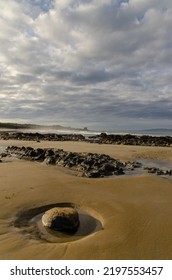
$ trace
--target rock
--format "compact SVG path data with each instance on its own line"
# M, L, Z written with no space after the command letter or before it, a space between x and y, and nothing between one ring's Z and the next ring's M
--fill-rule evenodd
M21 140L38 141L36 142L45 141L84 141L93 143L106 144L130 145L151 146L158 146L167 147L165 146L171 147L172 145L172 137L170 136L164 136L136 135L126 134L122 135L118 134L109 134L103 133L92 136L86 137L80 134L63 134L47 133L43 134L39 133L34 133L12 132L7 132L5 133L0 133L0 139L9 140L7 139L17 140L15 139Z
M168 175L168 170L158 170L157 173L157 175Z
M116 169L113 173L115 175L121 175L125 174L122 168L120 168Z
M53 156L54 155L54 151L51 149L47 149L46 153L45 154L46 158L48 156Z
M137 162L128 162L124 163L105 154L89 153L84 153L68 152L61 149L46 149L37 148L39 149L34 149L30 147L18 147L12 146L7 148L7 151L11 153L16 155L17 157L22 158L29 160L36 161L44 161L48 165L56 165L72 169L83 173L81 176L89 178L102 178L107 176L120 175L124 174L124 170L130 170L139 167L141 165Z
M142 166L143 165L139 162L133 162L133 167L136 168L141 168Z
M83 177L92 178L98 178L103 177L99 171L97 170L92 170L94 171L87 172L87 171L82 173L84 174L82 175Z
M149 174L150 173L154 174L157 173L159 176L158 171L159 173L159 169L154 167L150 167L152 168L147 168Z
M122 164L126 167L128 168L126 169L133 170L136 168L141 168L142 166L142 164L141 163L136 161L137 162L134 161L130 162L132 161L128 161Z
M78 228L80 223L79 220L79 216L77 210L73 209L75 208L67 207L55 207L45 212L45 213L42 217L42 222L44 226L54 230L60 231L68 233L74 233L76 232Z
M100 173L105 176L109 176L114 174L114 172L118 169L112 164L106 163L104 164L103 164L101 168L99 170Z
M45 158L45 162L48 166L48 164L55 165L56 163L56 157L54 156L48 156Z
M1 158L6 157L11 155L7 153L6 153L2 153L0 154Z

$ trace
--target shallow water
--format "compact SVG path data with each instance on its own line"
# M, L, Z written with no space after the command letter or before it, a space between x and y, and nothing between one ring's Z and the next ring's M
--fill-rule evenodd
M136 161L140 163L141 163L141 167L133 169L133 170L126 169L124 175L120 175L123 176L136 176L146 174L148 173L148 170L144 168L157 168L161 170L172 170L172 166L171 162L163 160L152 159L148 159L140 158L135 160ZM158 176L164 177L170 179L172 179L172 176L168 175L160 175ZM155 174L156 176L158 175L156 174Z
M38 239L46 241L51 242L61 243L74 241L82 238L102 229L103 227L100 221L95 217L86 211L82 209L77 208L77 210L79 217L80 224L78 230L74 234L70 234L59 231L56 231L43 226L42 221L42 217L45 212L49 209L53 208L54 206L59 207L72 207L76 208L76 206L71 203L56 203L58 204L48 205L42 206L37 208L29 209L21 213L18 213L17 217L13 224L17 228L19 229L19 233L23 234L27 237L34 239Z
M150 159L138 159L138 160L143 166L150 167L154 167L159 168L163 170L172 169L172 163L169 162L164 160Z
M43 226L42 222L41 221L42 215L43 214L39 215L32 220L31 223L36 222L33 220L37 219L36 223L41 234L41 239L51 242L56 242L60 243L65 242L69 242L74 241L89 235L97 231L102 229L102 225L101 224L98 220L91 216L87 213L81 210L78 210L80 225L76 233L74 234L67 234L62 232L49 229Z

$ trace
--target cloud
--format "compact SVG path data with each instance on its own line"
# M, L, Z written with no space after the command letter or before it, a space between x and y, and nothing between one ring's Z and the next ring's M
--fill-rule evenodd
M170 127L171 114L170 109L171 102L172 48L172 40L170 35L172 27L172 6L171 1L149 0L131 0L127 1L95 0L42 0L17 0L11 1L7 0L0 3L0 26L1 30L0 39L0 81L1 85L0 98L1 105L0 116L1 120L13 120L18 119L30 122L71 124L77 126L108 127L113 129L115 122L124 127L134 127L147 126L151 123L155 126L159 126L159 119L166 126Z

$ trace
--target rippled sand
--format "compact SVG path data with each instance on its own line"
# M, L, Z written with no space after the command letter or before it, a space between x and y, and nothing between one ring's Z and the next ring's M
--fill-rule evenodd
M0 199L0 259L172 259L172 179L167 179L151 174L146 174L135 176L120 176L112 178L91 179L78 177L67 169L54 166L47 166L43 163L39 163L19 160L4 159L0 166L0 188L1 192ZM29 209L62 202L75 204L79 208L86 211L100 221L103 228L79 239L61 243L49 242L39 238L35 238L23 228L14 227L14 222L18 213ZM105 153L119 159L149 158L172 161L172 148L145 147L125 146L106 145L72 142L43 142L39 143L33 142L5 141L0 141L0 146L4 146L13 144L23 146L64 148L64 150L82 152L80 151Z

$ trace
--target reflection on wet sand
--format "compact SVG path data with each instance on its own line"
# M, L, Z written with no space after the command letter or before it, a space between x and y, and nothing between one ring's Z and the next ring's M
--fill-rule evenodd
M18 213L16 219L12 225L17 228L19 228L21 233L30 238L45 240L49 242L70 242L82 238L102 229L103 227L100 221L93 216L92 216L87 212L83 210L78 208L77 211L79 215L79 219L80 223L78 230L73 234L68 234L63 232L57 231L44 227L41 220L42 216L44 212L54 207L71 207L75 208L76 206L72 203L67 202L63 203L57 203L49 205L46 205L23 211Z

